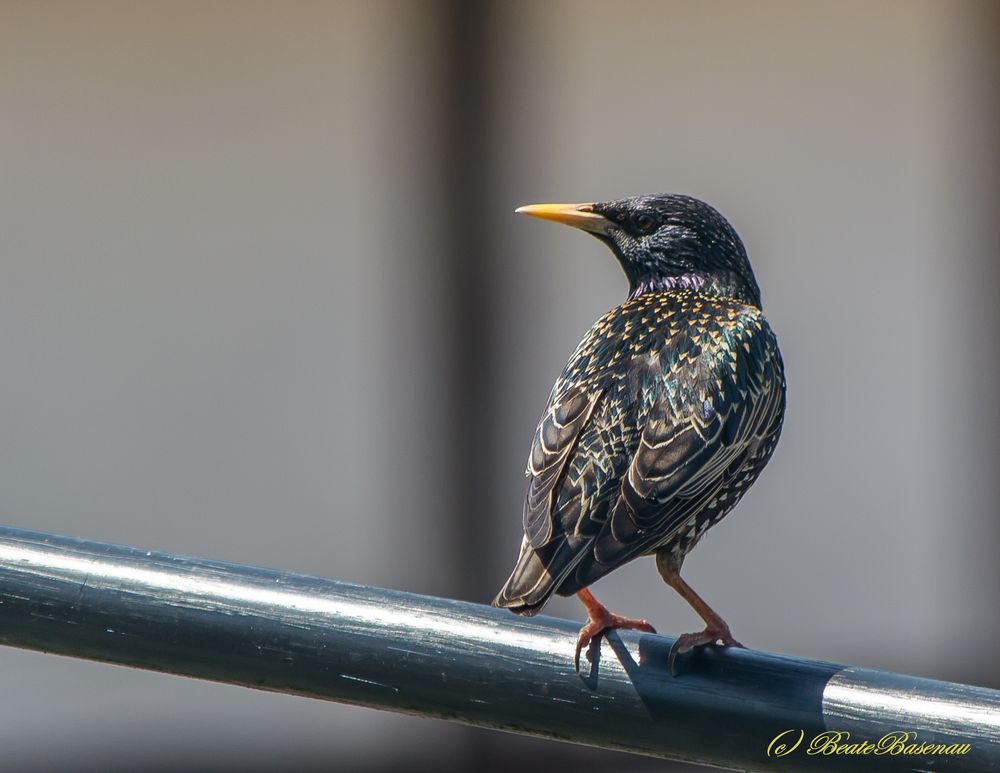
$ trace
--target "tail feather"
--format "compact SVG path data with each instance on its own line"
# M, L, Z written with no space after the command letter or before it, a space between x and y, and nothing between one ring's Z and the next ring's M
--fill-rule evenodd
M509 578L492 602L494 606L511 609L514 613L531 616L539 612L580 559L581 554L566 538L554 540L538 548L532 548L525 537L522 543L519 558Z

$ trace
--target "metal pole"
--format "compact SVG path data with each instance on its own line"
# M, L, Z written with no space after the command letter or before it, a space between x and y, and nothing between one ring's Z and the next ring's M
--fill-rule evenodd
M571 661L578 623L546 617L522 618L489 607L70 538L0 527L0 643L263 689L370 706L579 743L742 770L869 770L1000 771L1000 692L748 650L709 649L683 657L678 678L669 677L665 665L672 638L631 632L613 633L591 650L589 668L578 676ZM826 731L844 731L838 743L876 742L888 733L915 733L909 744L969 744L968 752L895 747L896 754L807 754L811 739Z

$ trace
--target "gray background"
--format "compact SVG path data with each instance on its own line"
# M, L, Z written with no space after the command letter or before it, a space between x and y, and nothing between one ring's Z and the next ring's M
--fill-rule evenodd
M719 206L746 241L788 366L789 404L784 437L770 466L740 508L690 556L685 574L752 647L997 687L997 571L998 347L996 6L985 2L433 3L2 2L0 17L0 520L12 525L484 602L491 598L516 556L526 449L551 383L584 330L624 295L624 279L600 243L566 229L514 217L512 208L525 202L604 199L660 189L692 193ZM352 708L3 649L0 653L0 750L12 769L391 769L403 762L441 769L567 769L588 762L663 770L659 763ZM617 611L649 617L665 633L693 630L698 621L643 559L596 585L598 596ZM555 600L547 611L582 619L575 600Z

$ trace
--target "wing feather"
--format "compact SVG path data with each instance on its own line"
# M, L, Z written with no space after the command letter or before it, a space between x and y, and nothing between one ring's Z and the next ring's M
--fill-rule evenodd
M746 363L749 372L742 390L724 380L700 385L707 396L701 403L689 401L679 406L665 396L656 403L643 430L639 444L621 484L621 494L611 513L608 526L594 544L594 559L601 564L619 565L630 558L667 542L741 471L748 459L780 422L783 411L784 378L770 356L759 360L755 368Z
M523 509L522 520L528 544L535 549L552 539L554 527L553 514L553 497L562 474L581 433L600 399L601 391L571 387L560 393L554 392L536 430L532 443L526 474L531 478Z

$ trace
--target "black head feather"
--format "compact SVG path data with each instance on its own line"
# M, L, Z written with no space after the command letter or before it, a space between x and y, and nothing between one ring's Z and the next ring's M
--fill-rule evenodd
M655 194L593 204L589 210L604 217L611 224L604 232L595 234L614 251L630 283L630 296L651 290L681 288L699 289L737 297L756 306L760 306L760 292L744 247L734 228L715 208L693 197L677 194Z

